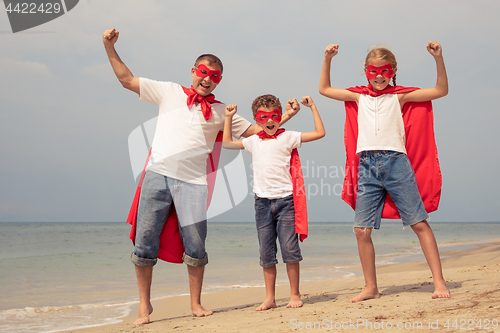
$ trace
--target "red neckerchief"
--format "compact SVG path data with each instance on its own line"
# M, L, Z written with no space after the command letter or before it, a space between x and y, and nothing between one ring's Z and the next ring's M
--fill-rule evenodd
M409 102L404 105L402 113L405 130L407 155L413 167L421 197L427 212L429 213L438 209L441 193L442 180L434 134L432 102ZM342 194L342 199L354 209L356 205L356 193L357 187L359 158L356 154L358 127L357 119L358 109L356 102L345 102L346 116L344 131L344 140L346 152L346 168ZM399 86L389 86L385 89L380 91L373 91L371 86L358 87L347 88L347 90L363 94L368 94L372 96L410 92L419 89ZM392 198L387 194L381 218L396 219L401 218Z
M189 89L183 86L182 87L186 95L188 95L187 102L188 107L189 107L197 102L201 103L202 112L204 116L205 120L210 119L212 114L211 107L210 103L222 103L215 100L215 97L212 93L206 96L202 96L197 93L192 85Z
M279 128L275 133L274 135L270 135L268 134L264 131L263 130L256 134L258 135L260 139L270 138L271 139L276 139L278 135L285 131L285 129L283 128Z

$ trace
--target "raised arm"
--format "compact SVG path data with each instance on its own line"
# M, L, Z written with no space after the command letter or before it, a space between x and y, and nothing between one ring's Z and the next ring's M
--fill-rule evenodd
M399 97L400 105L403 106L407 102L419 102L428 101L440 98L446 96L448 93L448 81L443 57L442 52L442 48L440 44L436 42L429 41L427 45L427 49L430 54L434 57L436 64L437 73L437 77L436 86L433 88L422 89L411 92L398 95Z
M324 126L318 111L315 105L310 96L304 96L301 102L304 106L310 107L313 115L314 123L315 128L313 132L305 132L301 133L301 142L308 142L312 141L317 140L325 136L325 131Z
M225 120L223 134L223 147L227 149L244 149L244 147L241 140L233 141L232 136L232 122L234 114L236 114L237 110L237 106L233 104L226 106L225 113Z
M106 52L111 65L116 76L124 88L128 89L138 94L140 93L139 78L133 76L133 75L126 65L123 62L118 55L116 51L114 45L119 37L119 32L114 29L109 29L111 30L106 30L103 34L103 41Z
M338 52L339 45L335 44L332 44L326 47L324 56L322 69L320 77L319 89L319 93L324 96L337 100L342 101L353 101L358 102L359 98L359 94L343 89L335 88L331 87L330 75L331 69L331 63L332 59Z

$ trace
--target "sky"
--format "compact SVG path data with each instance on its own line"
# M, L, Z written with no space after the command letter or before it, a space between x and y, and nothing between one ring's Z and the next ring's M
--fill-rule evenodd
M80 0L77 6L59 18L23 32L13 33L3 6L0 12L0 222L125 222L135 192L136 180L133 165L143 163L145 156L129 158L130 135L157 115L158 106L138 100L137 95L123 88L113 74L102 44L102 33L113 27L121 33L115 49L135 76L190 85L190 71L197 56L204 53L215 53L224 63L223 79L214 92L218 100L237 105L239 114L251 121L251 101L258 96L270 92L283 102L310 94L325 122L326 136L321 140L304 144L299 150L304 170L310 222L350 222L355 213L340 197L345 159L343 142L344 108L342 103L321 96L317 91L325 46L339 43L339 53L332 61L332 85L341 88L365 84L363 61L369 48L376 45L388 46L395 54L398 62L397 83L404 86L433 87L436 81L435 61L425 48L429 40L441 42L449 81L449 95L434 102L435 132L443 178L442 196L439 210L430 214L432 222L478 222L499 221L497 208L500 204L498 125L500 117L495 99L500 96L498 59L500 54L499 26L500 2L452 0L392 1L272 0L232 1L108 0L104 1ZM251 155L243 151L234 161L232 178L240 191L229 208L222 207L216 195L211 221L254 221L253 194L251 190ZM290 130L311 131L314 127L310 109L303 108L285 127ZM234 153L223 158L225 165L235 157Z

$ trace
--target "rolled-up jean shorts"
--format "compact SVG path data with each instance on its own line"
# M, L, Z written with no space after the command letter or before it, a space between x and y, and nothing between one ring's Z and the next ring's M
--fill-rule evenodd
M138 211L135 245L131 258L132 263L138 266L154 266L157 261L161 231L174 203L179 223L179 228L185 252L183 256L184 262L188 265L198 267L208 264L208 256L205 250L205 243L207 232L207 225L206 214L208 190L206 185L193 184L178 180L155 173L147 171L143 181Z
M260 264L263 267L269 267L278 264L277 255L277 238L279 240L282 257L284 263L295 263L299 262L303 259L301 253L298 241L298 236L295 232L295 212L294 208L293 195L287 197L274 199L262 198L255 196L255 210L256 224L259 242Z
M428 219L428 215L423 204L418 188L414 171L406 154L394 151L365 151L361 153L359 161L358 182L354 227L369 228L380 229L381 216L387 192L393 200L399 212L404 226L409 226Z

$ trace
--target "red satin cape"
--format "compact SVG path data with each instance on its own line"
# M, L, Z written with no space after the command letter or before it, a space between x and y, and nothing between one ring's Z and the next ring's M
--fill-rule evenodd
M293 193L295 216L295 233L299 234L299 238L302 243L307 238L308 234L307 204L302 170L300 160L297 149L293 149L291 154L290 165L290 172L292 177L293 187Z

